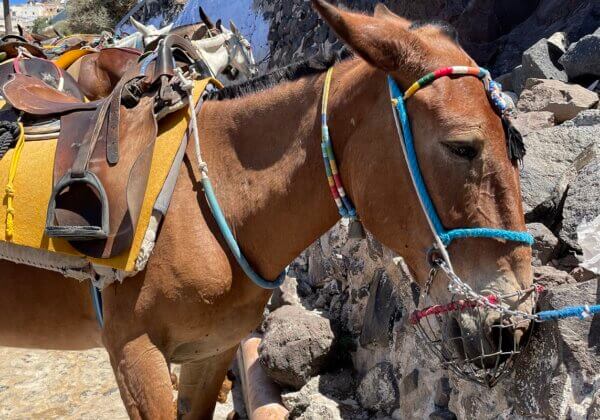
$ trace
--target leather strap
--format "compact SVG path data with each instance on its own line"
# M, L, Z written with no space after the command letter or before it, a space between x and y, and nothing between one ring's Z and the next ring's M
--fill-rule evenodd
M107 122L108 115L108 128L107 148L106 152L108 162L115 165L118 161L119 156L118 149L118 143L120 100L123 87L128 79L122 78L117 85L110 96L103 101L96 116L96 121L93 129L91 135L85 137L84 141L81 145L72 167L72 177L84 177L91 156L94 150L103 128Z

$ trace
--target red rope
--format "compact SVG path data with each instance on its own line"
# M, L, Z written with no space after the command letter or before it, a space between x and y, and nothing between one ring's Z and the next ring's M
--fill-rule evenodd
M417 324L422 319L429 316L442 314L454 311L462 311L479 306L483 306L483 303L472 300L459 300L443 305L436 305L428 307L422 310L416 310L411 314L410 319L411 324ZM532 291L539 295L545 290L543 286L538 284L535 284L531 287L521 292L526 293ZM484 297L490 304L499 304L500 300L498 296L493 294Z

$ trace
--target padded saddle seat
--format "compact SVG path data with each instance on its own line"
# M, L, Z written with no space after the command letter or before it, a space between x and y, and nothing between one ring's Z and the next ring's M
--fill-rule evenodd
M18 74L27 75L37 79L56 89L60 88L61 80L63 85L61 91L75 98L81 102L84 100L84 96L79 87L75 79L69 74L61 69L49 60L32 57L33 58L11 60L0 64L0 86L4 86L10 79L13 75Z
M13 107L30 115L43 116L47 116L58 115L74 111L95 109L99 106L99 101L87 103L73 96L50 87L45 83L34 77L22 74L13 74L3 87L4 96L8 98L10 103Z

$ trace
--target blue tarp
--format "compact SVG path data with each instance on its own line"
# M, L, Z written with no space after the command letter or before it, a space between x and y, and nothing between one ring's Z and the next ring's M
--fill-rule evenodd
M229 26L230 18L240 30L245 37L251 42L256 60L260 61L269 51L267 40L269 29L269 23L265 21L260 10L255 10L253 4L254 0L188 0L182 11L175 21L175 26L179 26L196 23L200 21L199 10L200 5L202 6L209 17L215 22L220 18L226 26Z

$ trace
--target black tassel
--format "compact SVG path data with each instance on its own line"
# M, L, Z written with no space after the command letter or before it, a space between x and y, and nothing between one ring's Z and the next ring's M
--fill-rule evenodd
M506 116L502 118L502 122L505 134L507 141L508 153L510 160L515 160L521 163L526 153L526 148L523 139L522 135L509 119L511 118Z

